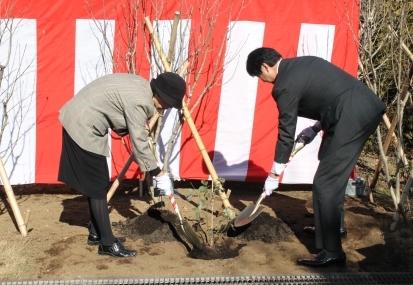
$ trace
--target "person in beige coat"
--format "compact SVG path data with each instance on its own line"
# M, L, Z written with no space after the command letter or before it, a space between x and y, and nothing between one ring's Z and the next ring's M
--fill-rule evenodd
M138 75L119 73L107 75L97 79L88 84L61 108L59 118L63 128L62 150L58 175L58 180L66 184L87 196L91 220L87 244L92 245L98 245L98 254L119 257L131 257L136 256L137 252L124 247L125 238L116 238L113 234L111 227L106 197L110 179L107 158L109 154L109 130L121 136L129 134L132 142L133 152L141 171L147 172L154 177L157 187L167 195L171 192L172 185L168 174L161 171L148 145L146 128L148 120L152 117L157 109L182 108L182 101L187 88L184 79L175 73L165 72L149 82Z

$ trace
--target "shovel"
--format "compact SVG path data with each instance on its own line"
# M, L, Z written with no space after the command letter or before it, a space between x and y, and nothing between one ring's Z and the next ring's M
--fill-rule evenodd
M263 211L264 207L260 205L263 199L267 196L264 190L263 192L258 199L256 203L252 203L245 208L235 219L233 223L235 227L239 227L245 225L249 223L253 220ZM306 144L300 141L295 143L294 144L293 150L292 152L287 163L288 164L298 151L300 151L305 145ZM279 179L281 180L284 170L280 175Z
M175 211L178 216L180 223L180 225L186 238L192 245L198 249L202 250L203 248L203 244L199 237L196 233L192 227L187 221L182 219L178 205L174 197L174 193L171 193L168 197Z

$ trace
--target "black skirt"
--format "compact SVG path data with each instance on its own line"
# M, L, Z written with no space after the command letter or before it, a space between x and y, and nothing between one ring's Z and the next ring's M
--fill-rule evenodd
M106 197L109 185L109 171L106 157L82 149L69 135L63 127L62 149L58 175L58 181L68 184L71 188L75 189L89 197L96 199L106 199Z

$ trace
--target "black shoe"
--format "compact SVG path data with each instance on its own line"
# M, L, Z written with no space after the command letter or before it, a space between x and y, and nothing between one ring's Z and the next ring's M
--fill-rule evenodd
M340 227L340 231L341 239L343 239L347 238L347 232L346 228L342 227L341 229Z
M339 252L341 253L336 254L322 250L315 258L300 259L296 262L300 265L302 265L314 267L319 267L334 264L345 264L346 260L346 255L344 251Z
M98 253L100 255L109 255L111 256L124 258L127 257L133 257L137 255L137 252L133 250L129 250L125 248L122 244L118 242L114 242L111 246L107 246L99 244Z
M310 234L315 235L315 227L313 226L307 226L305 227L304 227L303 231ZM347 232L346 228L342 227L341 229L340 227L340 231L341 239L345 239L347 236Z
M99 245L100 241L100 237L95 233L90 232L87 240L87 244L92 246ZM115 237L115 242L117 242L123 244L126 240L126 238L124 237Z

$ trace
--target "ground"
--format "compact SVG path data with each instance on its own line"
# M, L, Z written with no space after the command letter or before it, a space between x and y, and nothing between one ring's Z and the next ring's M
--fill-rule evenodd
M125 247L139 251L137 257L125 259L97 255L97 247L87 245L87 224L89 220L86 198L64 185L47 185L41 184L12 186L23 218L30 209L27 237L23 237L17 229L13 214L4 191L0 188L0 280L103 278L122 278L212 276L232 276L299 274L326 272L413 272L413 249L412 213L407 211L408 225L401 216L394 231L389 231L395 211L388 194L374 191L374 204L365 196L345 197L345 220L348 236L342 243L347 256L347 264L343 266L333 266L315 269L297 265L296 260L303 257L309 257L318 252L314 246L314 237L302 231L304 226L313 224L311 187L307 185L282 185L278 191L263 201L264 211L249 225L239 228L229 228L213 239L203 240L208 234L207 228L196 224L196 199L187 200L188 195L201 185L200 181L185 181L176 183L178 204L182 214L195 233L202 239L203 249L198 249L189 242L183 233L178 219L168 199L156 203L147 195L139 196L138 181L123 181L110 202L110 217L115 235L127 237ZM256 201L262 190L262 183L224 182L223 187L232 191L229 200L237 214L249 204ZM372 155L369 160L359 161L358 175L373 174L376 160ZM219 214L211 228L218 229L224 217ZM213 213L220 213L220 199L214 203ZM210 218L202 220L207 224L211 222Z

